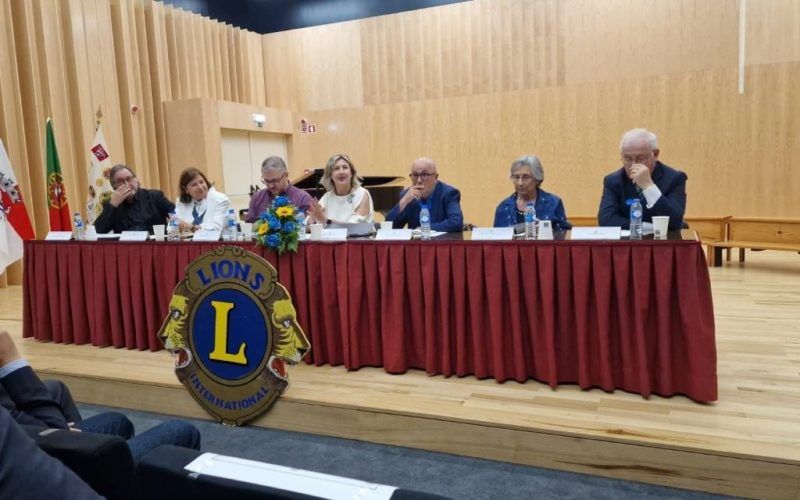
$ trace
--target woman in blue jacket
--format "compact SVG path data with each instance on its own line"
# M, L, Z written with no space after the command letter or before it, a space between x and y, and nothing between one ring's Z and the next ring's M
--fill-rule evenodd
M511 162L510 177L516 191L499 204L496 210L494 221L494 227L507 227L520 223L524 223L524 215L527 204L531 202L535 204L536 215L538 220L551 220L554 230L564 230L571 229L572 225L568 222L562 200L556 195L544 191L540 187L544 179L544 172L540 159L535 156L523 156Z

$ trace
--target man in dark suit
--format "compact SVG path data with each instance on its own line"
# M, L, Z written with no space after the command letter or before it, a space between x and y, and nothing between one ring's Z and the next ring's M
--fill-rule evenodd
M46 385L40 380L25 359L21 357L8 332L0 330L0 406L5 408L14 420L21 424L37 427L92 432L117 436L126 439L132 455L136 461L153 449L163 444L170 444L195 449L200 449L200 433L192 424L179 420L172 420L161 424L135 437L133 425L125 415L117 412L105 412L83 421L66 386L60 382Z
M409 176L412 182L412 186L403 191L398 203L386 217L386 221L393 221L393 227L399 229L407 226L410 230L420 227L419 217L422 204L427 204L430 211L431 230L435 231L448 232L461 232L463 228L463 216L460 204L460 192L456 188L438 180L439 175L435 161L425 156L414 161Z
M5 408L0 407L0 470L0 498L31 499L53 498L88 499L102 499L85 482L58 460L46 454L37 445L17 423Z
M629 200L639 197L643 208L643 222L652 223L652 216L669 216L669 230L676 230L682 228L686 204L686 174L670 167L658 160L659 152L656 135L645 129L633 129L623 135L620 145L622 167L604 178L604 187L598 214L599 226L618 226L629 230Z
M101 213L94 222L96 229L98 233L114 232L118 233L131 230L152 232L152 226L165 224L170 214L175 212L175 205L165 197L162 191L141 188L137 177L132 168L122 163L110 168L109 177L111 184L114 189L109 200L103 203L103 208Z

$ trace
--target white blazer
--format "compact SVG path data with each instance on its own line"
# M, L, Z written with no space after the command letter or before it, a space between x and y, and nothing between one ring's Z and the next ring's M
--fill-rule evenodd
M201 225L202 229L213 230L221 230L225 225L230 203L229 198L223 193L219 192L212 186L208 192L206 199L197 204L197 210L200 214L204 213ZM175 204L177 217L182 221L189 224L193 223L194 217L192 212L195 206L195 202L183 203L178 199Z

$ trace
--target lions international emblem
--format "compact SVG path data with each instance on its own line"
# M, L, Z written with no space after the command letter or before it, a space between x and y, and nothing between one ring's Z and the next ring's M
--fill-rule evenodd
M229 246L218 248L198 258L187 267L184 278L176 287L169 305L169 313L159 331L159 337L175 359L175 372L179 379L203 408L220 421L227 424L239 425L257 416L271 406L288 386L287 365L297 364L310 349L309 343L297 321L295 310L288 292L277 280L275 269L264 259L239 247Z

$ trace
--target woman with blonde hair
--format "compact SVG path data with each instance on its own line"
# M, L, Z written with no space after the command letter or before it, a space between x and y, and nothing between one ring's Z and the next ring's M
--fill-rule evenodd
M309 221L325 224L336 223L361 223L374 221L374 211L372 199L368 191L360 185L355 166L348 156L343 154L334 154L327 162L321 181L327 191L318 202L313 202L309 209L310 214Z

